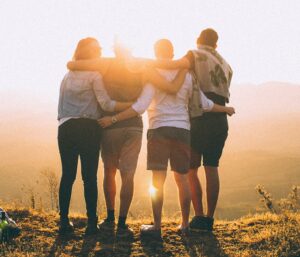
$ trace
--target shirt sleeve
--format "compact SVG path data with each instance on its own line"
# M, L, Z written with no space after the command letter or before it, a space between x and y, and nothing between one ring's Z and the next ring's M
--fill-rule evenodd
M202 91L200 89L199 91L202 107L204 112L210 112L212 109L214 105L214 102L206 97Z
M184 84L191 85L188 88L188 93L189 101L191 100L193 91L193 78L190 72L189 71L186 75L185 79Z
M138 113L141 114L145 112L149 106L155 93L155 89L152 84L149 83L145 85L142 92L136 102L131 106L133 110L134 110Z
M186 55L183 57L187 58L190 64L190 70L194 70L195 64L194 55L192 51L188 51Z
M93 89L95 93L97 100L101 107L104 111L113 112L115 108L116 102L110 98L106 90L101 76L98 74L96 75L93 81Z
M64 77L60 85L59 94L58 109L58 113L57 120L61 119L60 118L59 115L60 117L62 106L63 91L63 87L65 82L65 77Z

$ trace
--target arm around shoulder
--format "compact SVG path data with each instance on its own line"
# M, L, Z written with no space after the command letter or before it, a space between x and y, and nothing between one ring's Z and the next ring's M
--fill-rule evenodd
M169 94L177 94L184 82L187 73L187 69L181 70L179 71L173 81L169 81L166 79L161 75L153 68L149 68L145 74L144 75L144 80L151 83L152 84L157 88Z
M174 60L165 59L161 60L155 60L151 65L157 68L168 69L189 69L190 67L190 63L188 59L185 56L180 59Z
M216 104L214 104L212 109L211 112L220 112L225 113L230 116L233 116L231 115L235 114L235 110L234 107L224 106Z
M146 85L145 85L143 90L141 94L135 103L129 108L119 113L112 117L109 116L102 118L98 121L100 125L104 128L112 125L113 123L125 120L134 117L143 113L144 113L150 104L152 100L152 98L155 92L155 90L152 85L148 84Z
M105 74L110 64L111 60L108 58L99 58L95 59L83 60L71 61L67 63L67 67L69 70L76 71L95 71L99 72L103 75Z

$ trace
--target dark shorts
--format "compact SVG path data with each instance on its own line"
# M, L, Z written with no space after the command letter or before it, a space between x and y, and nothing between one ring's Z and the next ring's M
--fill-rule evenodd
M137 165L138 157L140 152L142 140L142 133L143 129L140 127L126 127L122 128L106 129L103 131L102 144L102 150L101 154L105 169L112 169L116 168L123 172L135 172Z
M202 159L203 157L203 165L206 166L219 167L219 160L222 154L223 148L228 135L228 123L226 114L212 115L203 115L205 116L195 118L191 120L191 146L192 150L191 155L191 161L190 168L194 169L200 167Z
M173 127L162 127L155 129L149 129L147 135L148 142L147 145L147 170L167 170L168 165L168 161L170 161L171 170L180 173L187 173L189 169L190 157L190 131L185 129Z

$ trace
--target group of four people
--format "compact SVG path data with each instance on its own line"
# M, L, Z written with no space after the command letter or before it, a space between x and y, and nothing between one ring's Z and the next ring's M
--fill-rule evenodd
M115 205L116 189L115 176L118 168L121 175L120 205L117 232L126 235L133 233L126 223L127 216L134 192L134 176L142 141L143 122L140 115L148 109L149 125L147 136L147 169L152 171L152 183L156 193L152 198L154 225L142 225L141 234L161 237L161 220L164 195L164 185L169 161L178 188L182 219L179 231L185 233L190 229L211 231L213 227L213 217L217 202L219 191L218 167L228 130L227 115L234 115L235 109L224 105L229 99L229 87L232 75L232 69L216 50L218 35L212 28L202 31L197 41L197 49L189 52L181 59L173 61L173 45L168 39L158 40L154 46L156 60L143 60L132 58L129 53L116 46L115 50L116 58L101 58L101 48L95 38L87 38L79 41L72 61L67 64L71 71L66 74L61 84L58 113L59 126L58 141L62 164L62 175L59 192L60 220L59 233L65 234L73 231L73 226L68 217L72 186L76 177L78 157L80 156L81 166L88 220L86 234L95 234L99 229L96 209L98 192L97 187L97 173L100 148L104 167L104 178L103 185L107 211L107 217L101 225L103 228L115 226ZM204 214L202 202L202 191L197 171L201 164L202 157L207 183L207 213ZM195 216L189 224L190 203L192 201L195 212Z

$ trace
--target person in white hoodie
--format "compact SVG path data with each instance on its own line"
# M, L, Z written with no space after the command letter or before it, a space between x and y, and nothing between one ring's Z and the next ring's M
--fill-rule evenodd
M178 187L180 204L182 213L182 222L179 228L180 231L186 232L188 227L189 221L190 200L189 186L187 174L190 166L190 123L188 106L193 93L193 80L191 74L187 73L184 83L176 94L169 94L156 88L152 84L147 83L137 101L128 109L112 117L105 117L100 120L100 124L104 127L110 126L116 119L120 121L142 113L148 108L149 126L147 137L148 141L147 150L147 169L153 172L152 183L156 193L152 197L152 202L154 221L154 225L142 225L141 230L141 235L149 235L161 237L161 224L162 210L164 194L164 184L167 173L168 161L170 161L171 169L174 173L175 180ZM154 47L155 53L157 59L173 59L173 45L168 39L161 39L156 42ZM197 91L200 96L202 109L205 111L226 112L230 115L234 113L234 109L230 107L221 106L214 104L211 100L207 99L201 91ZM178 70L157 70L166 80L171 81L176 77Z

